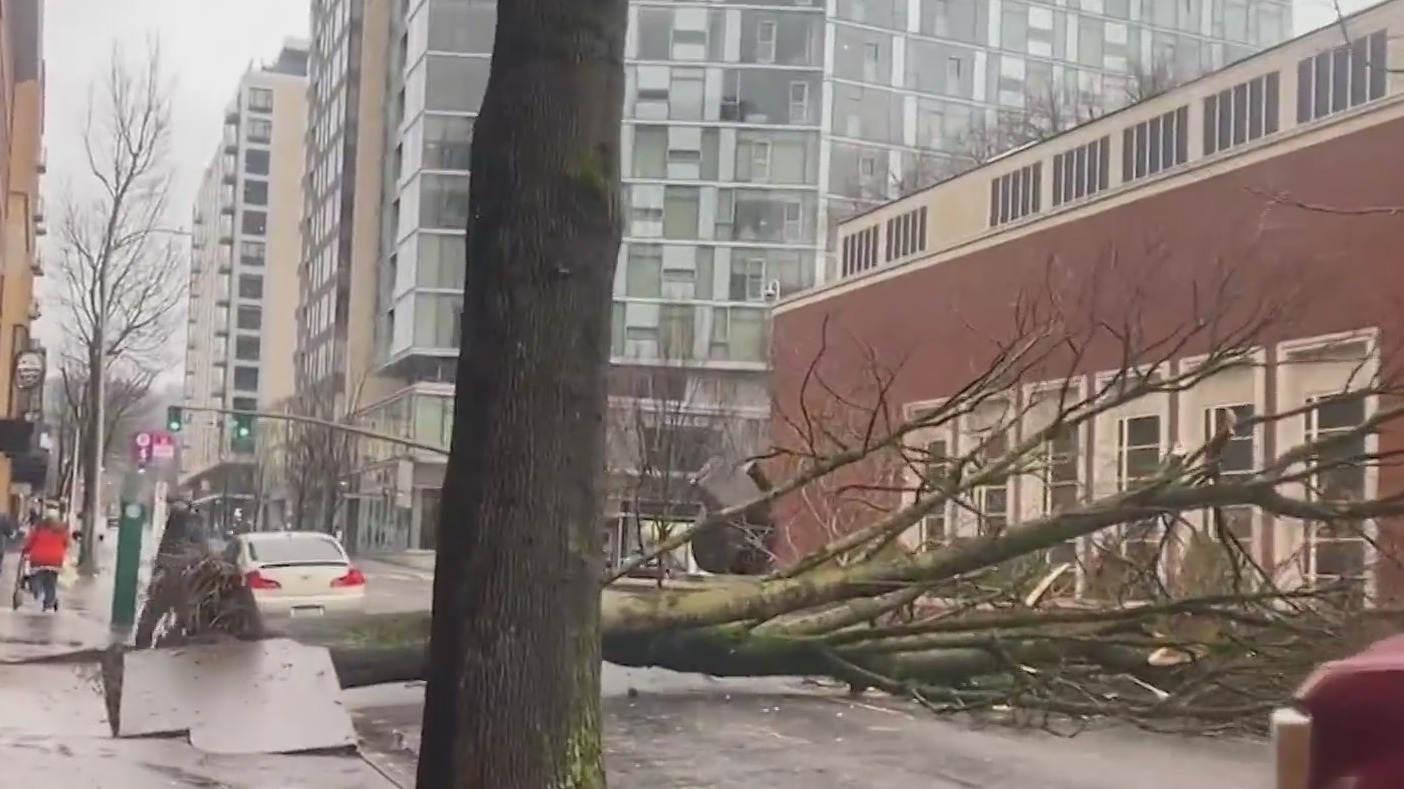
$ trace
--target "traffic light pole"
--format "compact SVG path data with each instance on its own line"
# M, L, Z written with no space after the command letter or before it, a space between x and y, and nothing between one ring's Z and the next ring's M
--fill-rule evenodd
M381 441L436 454L447 456L450 451L446 448L438 445L430 444L403 437L378 432L344 423L295 414L256 411L205 406L182 405L171 409L190 412L223 414L317 426L357 436Z

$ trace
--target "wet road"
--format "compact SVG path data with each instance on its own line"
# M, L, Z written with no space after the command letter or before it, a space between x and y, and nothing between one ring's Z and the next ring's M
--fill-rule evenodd
M629 789L770 789L776 786L803 786L815 789L887 789L894 786L999 789L1179 789L1187 785L1213 786L1217 789L1265 789L1272 785L1268 751L1262 744L1227 741L1180 740L1120 730L1088 733L1073 739L995 728L972 729L955 721L935 719L920 710L877 696L860 702L788 681L720 681L657 670L640 671L605 667L606 754L612 787ZM402 687L369 689L349 699L373 758L394 779L405 781L413 774L413 750L418 747L421 689Z

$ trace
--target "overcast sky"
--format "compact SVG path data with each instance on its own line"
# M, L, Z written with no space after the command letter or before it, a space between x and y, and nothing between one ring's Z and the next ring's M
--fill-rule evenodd
M173 128L178 185L172 223L178 227L188 224L190 204L201 172L214 153L220 137L223 110L241 73L253 62L274 57L284 38L308 36L308 0L45 0L45 51L48 87L46 140L49 168L44 189L54 197L82 178L80 123L90 83L102 74L115 41L138 51L151 36L159 40L175 86ZM1297 0L1295 15L1298 34L1331 22L1333 15L1331 0ZM56 307L50 307L38 331L48 345L56 341ZM1372 0L1340 0L1347 13L1372 5Z

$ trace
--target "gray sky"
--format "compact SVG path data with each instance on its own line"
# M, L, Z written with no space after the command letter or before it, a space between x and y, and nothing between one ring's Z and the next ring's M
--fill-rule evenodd
M45 50L48 94L46 140L49 170L44 187L52 205L55 197L82 182L81 119L90 83L101 76L114 41L138 51L150 36L158 39L175 86L173 128L178 183L171 220L172 226L187 226L190 206L201 171L213 156L220 137L223 111L238 78L250 62L274 57L285 36L307 37L309 0L45 0ZM1296 0L1296 30L1300 34L1333 21L1332 0ZM50 306L37 332L51 346L57 339L56 306ZM1347 14L1373 4L1373 0L1340 0ZM40 287L56 285L52 278Z

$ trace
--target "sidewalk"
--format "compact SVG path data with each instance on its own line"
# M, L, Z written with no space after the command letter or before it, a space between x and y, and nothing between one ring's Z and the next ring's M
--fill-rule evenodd
M377 553L373 552L365 552L358 557L387 564L391 564L431 573L433 572L436 558L436 552L427 550L408 550L402 551Z
M49 785L59 776L64 789L148 789L159 786L192 787L327 787L331 789L387 789L395 785L359 756L298 755L294 756L216 756L198 750L180 737L116 739L111 734L100 670L96 663L33 663L29 660L108 646L112 575L105 573L91 579L79 579L61 592L62 610L45 614L30 600L17 611L10 610L8 596L0 610L0 761L13 785ZM9 553L0 572L0 590L12 590L16 556Z

